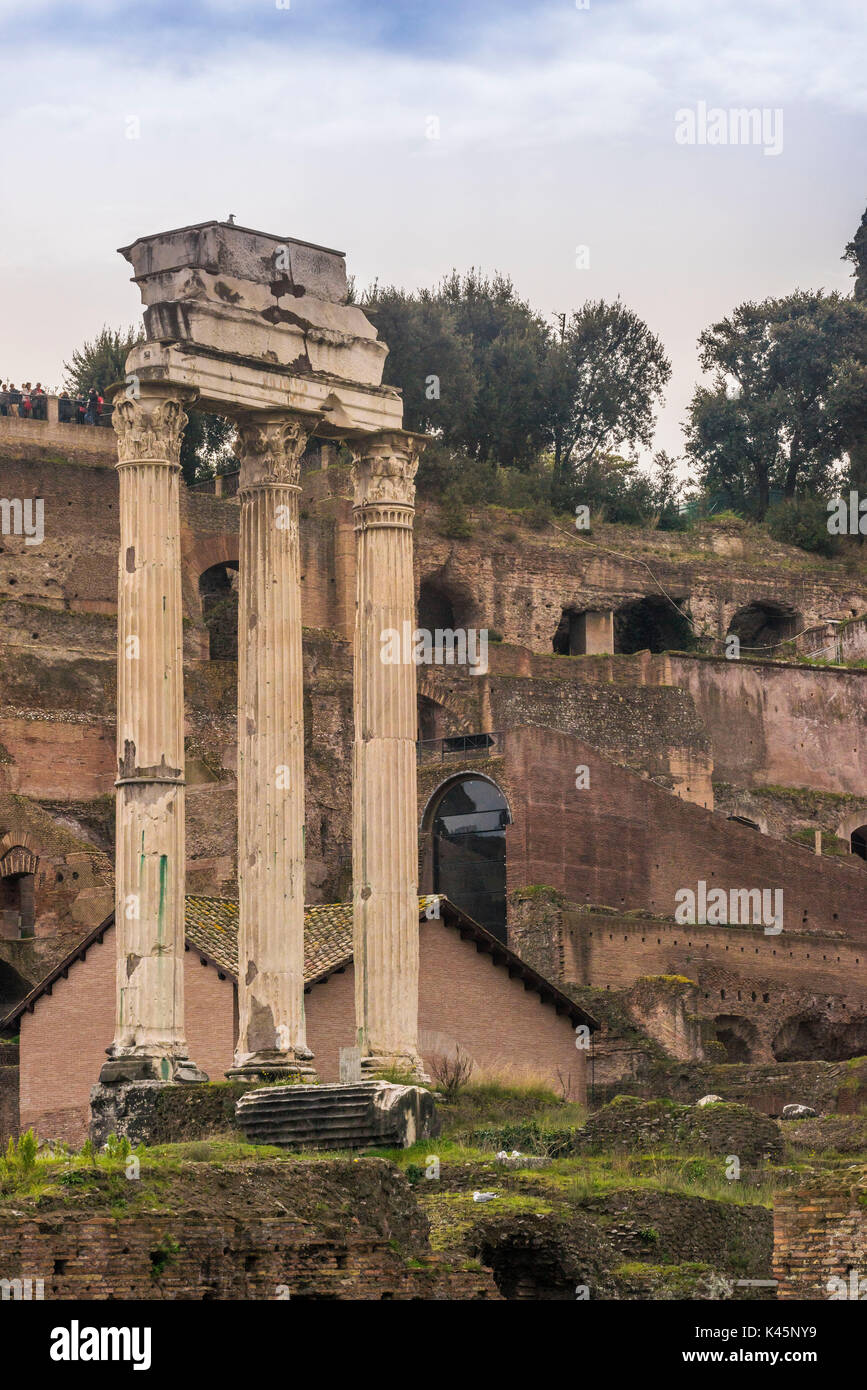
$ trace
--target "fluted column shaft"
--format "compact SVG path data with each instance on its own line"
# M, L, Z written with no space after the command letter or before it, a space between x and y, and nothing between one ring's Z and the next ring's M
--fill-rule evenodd
M279 1075L313 1077L304 1019L304 756L303 681L298 516L300 461L312 426L301 417L269 414L243 421L239 427L241 520L239 575L238 753L239 1029L234 1072L246 1076Z
M123 394L116 400L113 421L117 435L120 511L118 606L118 653L116 825L116 875L117 1005L115 1038L100 1076L104 1082L141 1079L180 1080L207 1079L189 1061L184 1031L184 885L185 863L182 625L179 493L179 451L186 419L181 398L167 387L142 386L133 400Z
M384 661L388 634L403 634L405 622L414 628L413 526L417 448L414 437L400 431L370 437L354 448L354 510L357 556L357 591L354 658L353 827L353 897L356 1022L363 1067L367 1072L393 1068L422 1074L418 1048L418 968L419 932L416 779L416 669L412 660Z

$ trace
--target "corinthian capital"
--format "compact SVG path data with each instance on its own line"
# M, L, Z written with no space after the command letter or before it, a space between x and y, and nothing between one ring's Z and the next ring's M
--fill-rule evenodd
M124 393L115 400L112 421L117 437L119 464L141 461L164 461L179 467L181 445L185 428L188 422L183 400L173 393L143 390L133 398Z
M354 457L352 469L355 507L377 504L413 506L415 494L415 477L424 440L405 431L388 431L349 443Z
M239 452L241 463L241 491L251 487L275 485L299 487L301 458L317 422L316 418L297 414L264 414L245 417L238 422Z

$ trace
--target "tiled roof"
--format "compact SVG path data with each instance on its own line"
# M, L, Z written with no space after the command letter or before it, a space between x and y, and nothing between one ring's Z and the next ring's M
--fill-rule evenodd
M349 964L353 953L353 916L351 902L309 906L305 910L304 951L304 976L306 985L310 985L333 971ZM185 929L188 946L201 951L217 966L237 979L238 971L238 901L234 900L186 895ZM436 896L424 896L419 899L420 913L436 900Z
M236 978L238 973L238 904L236 900L212 898L188 895L186 899L185 928L188 945L207 956L221 969ZM305 910L304 951L304 978L307 985L351 961L353 928L351 902L309 906Z
M599 1026L595 1019L478 924L457 909L443 895L427 895L419 898L420 919L433 904L439 904L431 916L441 919L444 924L459 931L462 939L473 939L477 949L490 954L497 965L506 967L511 975L518 976L545 1001L576 1023L586 1022L594 1032ZM187 948L198 952L222 972L238 980L238 900L187 895L186 900L185 932ZM353 929L351 902L307 907L305 911L305 986L309 987L352 963ZM10 1026L25 1010L31 1012L37 1000L61 978L66 978L75 961L84 960L92 943L102 940L115 921L113 912L84 938L0 1023L4 1028Z

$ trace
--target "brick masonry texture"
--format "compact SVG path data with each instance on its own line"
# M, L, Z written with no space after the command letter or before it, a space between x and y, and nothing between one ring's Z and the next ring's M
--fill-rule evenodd
M51 1207L34 1216L0 1210L0 1279L45 1279L45 1299L256 1300L328 1298L345 1300L498 1298L492 1275L482 1268L468 1269L431 1254L426 1226L405 1179L383 1161L297 1163L258 1163L230 1167L187 1163L161 1200L162 1212L141 1211L129 1217Z
M867 1170L848 1168L832 1177L819 1178L803 1187L777 1195L774 1206L774 1276L778 1280L777 1295L779 1299L829 1299L832 1292L844 1291L847 1298L854 1296L862 1302L867 1294Z

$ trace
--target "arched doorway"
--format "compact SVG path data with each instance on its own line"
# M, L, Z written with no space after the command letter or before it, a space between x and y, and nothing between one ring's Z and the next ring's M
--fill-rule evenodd
M688 617L681 609L662 596L649 596L623 605L614 612L614 652L620 654L630 654L645 650L655 653L670 651L686 650L696 644Z
M442 894L502 941L506 942L506 827L512 820L505 797L495 783L486 778L466 775L450 783L435 796L425 818L432 830L433 850L433 891Z
M418 628L433 633L438 629L445 630L454 630L458 626L454 606L448 595L439 587L427 579L420 586L418 605Z
M203 619L209 634L209 659L237 660L238 650L238 566L235 560L210 566L199 577L199 590Z
M39 859L29 845L7 833L0 842L0 936L13 939L33 936L35 927L35 877Z
M713 1020L717 1040L725 1049L727 1063L745 1063L753 1060L758 1038L757 1030L749 1020L741 1016L720 1014Z
M863 859L867 861L867 823L853 830L850 839L850 844L851 852Z
M730 622L727 635L737 636L743 649L753 649L771 656L775 647L781 645L794 636L802 625L801 615L791 606L765 601L756 601L736 611Z

